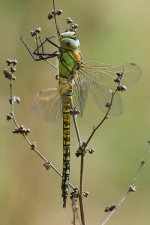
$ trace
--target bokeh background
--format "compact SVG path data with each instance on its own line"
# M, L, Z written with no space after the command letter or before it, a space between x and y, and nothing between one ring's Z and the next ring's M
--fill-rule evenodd
M104 208L108 205L118 200L127 189L147 146L147 141L150 136L150 96L149 92L150 60L150 2L145 0L92 0L81 0L66 1L56 0L56 6L64 11L59 21L60 27L62 31L66 29L65 18L71 16L79 26L78 32L84 61L99 61L112 64L120 64L126 62L135 62L143 69L142 77L136 85L123 94L125 112L121 117L108 119L95 135L90 145L96 149L95 155L87 155L85 161L84 189L90 192L89 198L85 200L85 212L87 224L100 224L105 217ZM52 170L46 171L42 165L43 163L29 148L20 136L12 134L13 124L5 120L6 115L9 111L8 97L9 91L8 81L1 74L0 79L0 225L47 225L70 224L72 217L72 213L69 198L67 208L62 210L62 203L60 187L62 181ZM15 95L21 96L21 104L16 106L16 114L19 122L31 128L31 140L36 141L42 153L55 164L60 171L62 166L62 123L47 124L36 116L32 109L32 100L37 90L56 86L55 70L45 63L33 61L20 41L20 35L34 48L34 43L29 34L35 27L42 26L42 34L47 37L55 34L53 21L47 21L47 14L52 5L52 0L41 1L37 0L0 0L0 69L5 68L5 58L17 58L19 62L17 69L15 87ZM150 167L149 160L138 179L137 192L130 195L108 224L136 225L149 224L150 218L149 212L150 208ZM93 125L97 123L103 115L97 108L93 101L89 96L85 109L84 116L80 123L81 135L85 140L90 133ZM79 159L76 159L75 154L77 143L74 130L72 130L71 182L77 187L79 181Z

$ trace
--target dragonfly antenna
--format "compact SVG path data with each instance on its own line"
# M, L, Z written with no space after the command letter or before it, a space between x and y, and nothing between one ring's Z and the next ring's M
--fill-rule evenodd
M55 0L53 0L53 4L54 14L54 19L57 33L58 37L60 36L60 33L58 25L56 18L56 11L55 4Z

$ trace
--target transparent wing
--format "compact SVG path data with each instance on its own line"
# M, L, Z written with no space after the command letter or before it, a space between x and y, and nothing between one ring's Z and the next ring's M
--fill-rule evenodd
M95 81L95 79L102 84L104 83L106 85L110 87L114 87L116 85L114 81L114 77L115 78L117 73L122 73L123 75L121 80L121 84L124 85L126 85L128 87L132 86L141 76L142 71L141 70L139 66L134 63L128 63L116 66L97 62L88 62L90 63L85 63L83 64L83 68L84 72L91 75L91 73L93 78Z
M89 87L89 90L91 95L102 112L107 113L105 112L109 109L106 106L106 104L111 102L112 96L112 90L107 86L99 86L99 84L95 82L93 82L93 85ZM111 108L109 115L114 116L118 116L122 114L124 110L123 103L121 98L118 92L114 96Z
M114 66L101 63L93 62L89 62L91 63L87 63L83 64L83 65L79 71L79 76L81 81L82 79L86 84L90 93L94 99L100 109L104 112L106 112L107 108L105 107L106 103L111 101L112 93L116 88L116 84L114 81L115 78L117 73L122 73L123 75L121 80L121 84L126 86L128 87L135 83L140 77L141 75L141 69L135 64L134 63L126 64L118 66ZM114 98L112 107L110 113L111 115L116 116L117 116L123 113L123 104L120 96L118 92Z
M60 89L58 88L53 88L49 89L43 90L37 93L33 101L33 108L34 110L37 114L38 115L43 118L48 122L52 123L57 121L61 119L62 115L62 97L60 93Z
M83 79L79 79L79 78L78 74L75 75L77 75L73 81L73 86L72 84L73 92L73 106L77 108L80 112L80 116L84 115L83 114L83 112L85 104L87 97L88 92L87 88L87 84Z

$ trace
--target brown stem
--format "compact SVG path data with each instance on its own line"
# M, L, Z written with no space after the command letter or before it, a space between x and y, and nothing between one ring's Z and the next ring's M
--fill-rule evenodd
M80 212L82 224L83 225L87 224L85 222L84 212L83 201L83 177L84 163L84 153L81 154L81 158L80 173L80 187L79 200L80 208Z

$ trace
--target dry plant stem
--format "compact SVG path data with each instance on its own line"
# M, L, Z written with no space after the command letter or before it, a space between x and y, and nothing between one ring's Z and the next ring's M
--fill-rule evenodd
M74 204L72 200L72 206L73 218L72 224L75 225L76 225L76 212L74 208Z
M83 200L83 178L84 164L84 154L81 154L81 158L80 169L80 190L79 197L80 209L80 213L81 217L82 225L85 225L86 224L85 219L84 213Z
M150 151L150 141L148 141L148 145L146 151L145 151L143 159L140 161L140 165L138 167L134 177L132 179L130 183L129 187L127 191L120 199L117 203L112 205L113 206L113 210L111 212L109 209L108 212L110 211L110 212L106 218L105 219L103 223L101 223L101 225L105 225L112 216L116 211L123 203L126 199L129 194L129 193L137 191L136 190L136 183L139 176L140 175L143 168L143 167L147 161L149 157ZM109 206L108 209L110 208Z
M73 215L73 219L72 224L75 225L76 225L76 213L73 208L72 206Z
M62 176L62 175L53 164L48 161L48 160L39 152L35 144L34 149L32 146L33 144L29 139L25 133L21 133L23 137L32 150L44 161L44 165L47 170L51 167L61 178ZM79 211L83 212L81 214L81 221L80 220L78 213L78 207L76 205L76 201L74 204L74 210L72 205L73 213L73 224L75 225L77 219L79 222L79 224L85 225L84 214L83 208L82 197L80 199L80 203L82 210ZM11 103L11 113L12 119L14 123L15 124L17 129L21 128L20 127L15 116L15 104L12 100ZM80 146L81 140L80 135L79 135L77 123L76 119L76 115L73 114L73 118L75 127L77 134L79 144ZM13 81L14 80L10 79L10 99L13 99ZM70 182L69 185L74 191L74 188L72 184ZM83 185L82 182L81 185ZM83 172L83 169L82 170Z
M58 38L60 35L59 29L56 19L56 17L55 13L54 14L54 19L57 33ZM56 12L55 1L56 0L53 0L53 9L55 10L53 11Z
M84 149L86 149L87 146L91 140L93 136L98 129L104 122L107 118L108 119L109 112L110 112L113 101L114 98L116 93L117 93L117 89L113 92L112 93L112 98L111 96L110 104L107 111L106 112L106 113L103 118L96 127L94 127L92 132L91 133L89 137L85 143L84 145Z
M81 146L82 141L81 140L80 134L77 122L77 115L73 112L74 110L73 100L71 98L71 109L73 113L72 114L74 125L76 133L79 146Z
M79 197L80 207L81 218L83 225L85 225L84 211L83 204L83 179L84 163L84 151L92 138L97 129L99 128L108 117L108 115L110 111L114 97L117 91L117 90L113 93L112 94L111 100L110 102L110 106L107 111L105 115L101 121L93 130L87 141L85 142L83 152L81 155L81 159L80 172L80 193Z
M33 144L26 135L27 134L22 133L22 135L25 140L33 151L44 161L44 165L47 170L51 168L61 177L62 177L62 175L59 171L50 161L45 158L37 148L36 145L33 149L32 147L32 143ZM15 116L15 103L11 103L11 111L12 119L17 128L19 129L20 125L19 125ZM13 81L14 80L10 79L10 99L13 99ZM70 182L69 185L73 190L74 188L74 187Z
M79 130L77 123L76 115L73 115L73 120L74 124L77 137L79 145L80 146L81 146L81 142L82 143L80 135Z
M84 154L81 154L80 169L80 180L79 195L79 201L80 209L80 213L82 224L83 225L87 224L85 222L84 210L83 205L83 179L84 163ZM73 114L73 120L74 124L77 137L79 145L80 147L82 142L81 139L79 129L77 123L76 115ZM73 105L71 102L71 106L73 110Z
M78 208L79 208L76 200L78 199L72 199L72 205L73 219L72 224L75 225L76 225L76 219L78 221L80 225L82 225L79 215Z
M88 139L84 144L81 155L80 168L80 179L79 196L80 213L82 224L82 225L86 225L84 213L83 200L83 180L84 164L84 157L85 153L84 152L86 148L93 136L96 131L103 123L108 117L108 115L110 111L113 101L115 95L117 91L117 88L112 94L112 96L110 102L110 106L109 106L107 111L100 123L94 128L91 134ZM73 119L75 128L78 141L79 145L80 147L82 142L81 141L79 129L77 124L76 115L73 114Z

